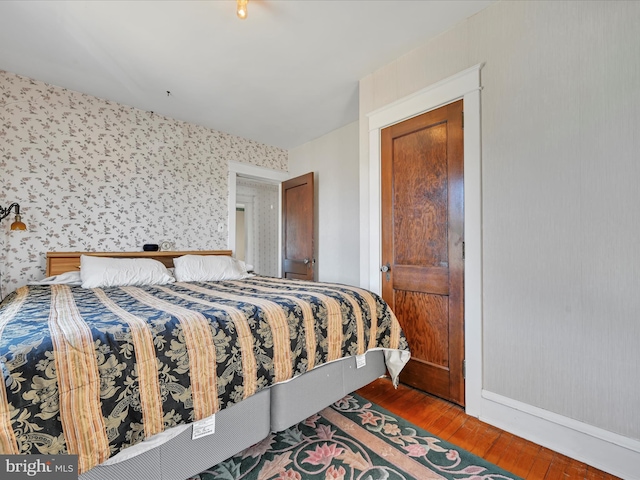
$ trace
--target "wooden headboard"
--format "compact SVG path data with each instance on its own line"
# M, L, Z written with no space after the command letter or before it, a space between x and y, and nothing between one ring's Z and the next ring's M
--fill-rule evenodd
M105 257L126 258L149 258L157 260L161 262L168 268L173 267L173 259L184 255L220 255L231 256L232 250L214 250L212 251L162 251L122 252L47 252L46 277L57 275L71 271L78 271L80 267L80 256L85 255Z

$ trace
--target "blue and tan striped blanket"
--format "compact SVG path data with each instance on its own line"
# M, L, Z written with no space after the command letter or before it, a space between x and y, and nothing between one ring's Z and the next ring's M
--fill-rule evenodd
M381 297L356 287L259 277L239 281L206 283L176 283L164 286L122 287L91 289L61 285L23 287L12 293L0 305L0 364L4 381L0 386L0 453L78 453L80 472L87 471L124 448L175 425L202 419L263 389L341 357L361 354L372 348L409 349L395 317Z

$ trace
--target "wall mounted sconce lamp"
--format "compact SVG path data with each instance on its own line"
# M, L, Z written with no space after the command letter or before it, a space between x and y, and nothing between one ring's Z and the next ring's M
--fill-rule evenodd
M27 230L26 226L21 220L20 211L20 207L18 203L13 203L7 208L0 207L0 221L9 215L11 211L15 206L15 221L11 225L11 230Z

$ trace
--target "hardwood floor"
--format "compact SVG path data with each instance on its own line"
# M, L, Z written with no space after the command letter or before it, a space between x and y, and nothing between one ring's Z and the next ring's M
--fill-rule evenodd
M360 395L437 436L479 456L525 479L544 480L568 479L609 480L619 480L618 478L487 424L465 414L461 407L429 395L407 386L401 384L396 391L388 378L381 378L356 392Z

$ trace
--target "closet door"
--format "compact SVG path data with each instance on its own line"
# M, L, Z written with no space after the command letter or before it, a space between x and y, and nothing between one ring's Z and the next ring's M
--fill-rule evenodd
M464 355L463 254L463 157L462 100L386 128L382 132L382 276L383 296L395 312L407 336L412 357L400 376L401 381L435 395L463 405L464 401L463 359Z

